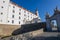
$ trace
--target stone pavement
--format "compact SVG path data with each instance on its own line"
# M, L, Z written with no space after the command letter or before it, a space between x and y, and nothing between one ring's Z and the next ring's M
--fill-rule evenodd
M60 33L58 32L44 32L44 33L33 38L31 39L34 40L60 40Z

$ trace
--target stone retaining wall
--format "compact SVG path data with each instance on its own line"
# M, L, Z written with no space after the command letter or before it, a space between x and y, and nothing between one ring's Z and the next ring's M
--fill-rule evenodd
M12 25L4 24L0 24L0 37L3 36L7 36L11 35L13 31L21 27L18 25Z
M13 36L7 37L0 40L32 40L33 38L34 37L35 37L42 34L43 33L43 29L39 29L41 30L37 30L26 33Z

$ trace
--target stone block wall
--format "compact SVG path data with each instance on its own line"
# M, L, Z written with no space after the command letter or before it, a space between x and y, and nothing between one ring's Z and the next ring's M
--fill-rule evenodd
M8 36L12 35L12 32L17 29L21 27L20 25L14 25L4 24L0 24L0 37L3 36Z
M43 30L44 29L41 29L37 30L29 32L22 34L17 35L8 37L1 39L2 40L31 40L35 37L40 35L44 33Z

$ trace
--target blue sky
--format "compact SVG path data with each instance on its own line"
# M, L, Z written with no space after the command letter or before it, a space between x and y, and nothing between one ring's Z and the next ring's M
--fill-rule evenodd
M36 8L38 8L39 14L40 18L41 16L41 21L45 21L45 15L47 11L50 15L53 15L55 7L58 6L58 9L60 9L60 0L12 0L12 1L21 6L24 8L27 8L25 9L29 10L34 13Z

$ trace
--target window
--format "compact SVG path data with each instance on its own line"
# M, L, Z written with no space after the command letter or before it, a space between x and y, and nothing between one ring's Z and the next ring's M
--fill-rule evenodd
M19 14L20 15L21 15L20 11Z
M29 16L29 13L28 14Z
M5 3L5 1L2 2Z
M15 6L12 7L15 8Z
M32 14L31 13L31 15L32 15Z
M13 10L13 13L15 13L15 10Z
M11 6L10 4L9 6Z
M2 11L1 14L2 15L3 15Z
M29 16L28 17L29 19Z
M3 8L3 6L0 7Z
M23 22L25 22L26 18L24 18Z
M28 15L28 19L29 21L29 17Z
M21 11L21 9L18 10Z
M12 23L14 23L14 20L12 20Z
M20 15L19 18L20 20Z
M29 18L28 19L29 21Z
M22 21L25 22L25 20Z
M23 15L26 16L26 14Z
M19 23L20 25L20 20Z
M31 18L32 18L32 17L31 16Z
M0 20L1 22L3 21L1 20Z
M14 18L14 15L12 15L12 18Z
M26 13L26 11L23 12Z
M9 21L8 20L8 22L9 22Z

